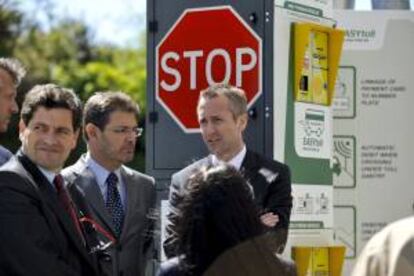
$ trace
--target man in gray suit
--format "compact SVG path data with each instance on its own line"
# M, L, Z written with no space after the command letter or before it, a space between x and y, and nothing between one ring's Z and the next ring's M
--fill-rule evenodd
M134 157L136 140L142 133L142 129L138 127L139 108L128 95L121 92L100 92L89 98L84 109L84 136L89 150L73 165L65 169L63 174L69 184L69 191L75 187L83 193L89 203L93 218L87 218L102 235L99 239L114 243L109 250L109 254L104 258L100 258L100 263L106 275L136 276L144 274L147 261L146 256L150 254L152 239L152 220L149 216L155 204L155 196L154 179L125 166L124 163L131 161Z
M18 107L15 100L17 92L16 88L20 83L21 79L25 76L26 72L24 68L19 61L9 58L0 58L0 132L6 132L12 115L13 114L18 112ZM0 165L1 165L8 161L12 155L10 151L0 145Z

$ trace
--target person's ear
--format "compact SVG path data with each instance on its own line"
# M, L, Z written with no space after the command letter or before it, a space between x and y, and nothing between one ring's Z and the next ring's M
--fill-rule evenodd
M94 124L90 123L88 123L85 127L85 132L89 140L90 139L96 138L98 130L99 130Z
M246 112L245 114L243 114L238 117L238 121L239 127L242 132L246 129L248 121L248 116Z
M72 145L71 149L74 150L72 149L76 148L77 142L79 135L80 131L79 129L75 131L74 134L72 141Z
M22 143L23 140L23 134L26 128L26 126L22 119L20 119L19 122L18 126L19 128L19 138Z

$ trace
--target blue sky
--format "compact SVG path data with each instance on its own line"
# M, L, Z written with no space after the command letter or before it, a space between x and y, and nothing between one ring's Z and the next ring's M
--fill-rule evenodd
M146 21L146 0L49 0L54 5L53 13L61 17L70 17L84 20L93 30L95 42L108 42L123 46L138 46L139 35L145 31ZM40 8L34 4L40 1L26 0L20 2L22 7L27 11L29 15L33 16L41 20L45 20L45 11L51 7ZM371 0L355 0L355 9L360 10L371 10ZM413 7L414 0L410 0Z
M48 11L60 17L67 17L81 19L93 29L93 36L96 41L101 42L109 42L115 44L136 46L140 33L145 32L146 20L146 0L49 0L53 5L47 7ZM36 1L30 0L20 1L22 7L29 15L34 17L42 22L47 22L45 8L38 6Z

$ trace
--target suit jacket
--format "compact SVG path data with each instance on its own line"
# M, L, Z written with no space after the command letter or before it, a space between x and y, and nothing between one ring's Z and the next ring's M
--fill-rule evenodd
M250 276L271 276L275 275L292 276L297 276L296 266L293 262L275 255L268 247L267 240L260 237L256 237L243 242L231 248L224 252L219 256L215 260L203 274L203 276L218 276L227 275Z
M288 166L277 161L268 159L254 152L247 150L246 155L244 159L240 170L253 189L255 201L261 209L263 213L268 212L274 212L279 216L279 220L274 229L278 234L275 241L271 241L283 246L286 241L292 204L290 173ZM177 207L183 195L185 185L189 177L200 167L212 165L212 160L210 155L175 173L172 177L170 188L169 203L169 210L167 217L166 238L163 244L164 250L167 257L177 256L176 247L177 238L175 230Z
M58 201L57 193L47 179L32 161L22 153L18 151L0 170L0 257L0 275L36 275L40 276L99 275L91 257L86 250L69 215Z
M149 258L148 254L152 252L152 230L154 219L149 216L155 205L155 190L153 178L122 165L121 170L122 181L126 186L126 193L127 203L124 222L122 232L120 237L109 251L109 258L100 258L100 264L106 275L136 276L145 274L145 266ZM73 191L75 187L81 191L89 204L93 218L103 229L114 237L116 236L110 215L105 206L104 200L95 178L94 173L87 167L85 156L82 156L75 164L65 169L62 174L67 181L69 190Z
M13 155L9 150L0 145L0 166L6 163Z
M185 271L184 273L181 269L180 271L180 261L179 257L173 257L162 263L161 264L158 271L156 275L159 276L185 276Z
M262 237L256 237L245 241L227 250L218 256L213 262L202 274L204 276L221 276L227 275L250 276L270 276L274 275L291 276L297 276L296 266L292 261L284 259L274 254L270 249L267 243L267 239L262 239ZM184 276L188 274L184 271L180 265L180 262L183 257L173 257L161 264L157 276Z

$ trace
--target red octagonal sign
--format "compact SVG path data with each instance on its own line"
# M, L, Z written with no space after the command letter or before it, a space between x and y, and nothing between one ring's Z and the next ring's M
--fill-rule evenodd
M200 131L197 118L196 107L200 90L216 83L226 82L244 89L250 106L258 97L261 93L261 74L262 50L260 38L230 6L223 6L214 8L186 9L180 17L156 47L156 98L183 130L188 133Z

